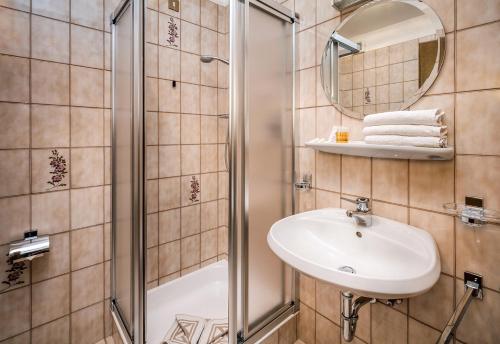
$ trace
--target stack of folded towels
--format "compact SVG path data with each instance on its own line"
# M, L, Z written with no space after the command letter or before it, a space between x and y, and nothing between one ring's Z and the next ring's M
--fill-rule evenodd
M369 115L364 117L364 127L363 131L365 143L370 144L408 146L438 148L443 148L447 146L447 127L443 125L444 113L441 109L432 109L430 110L402 111L388 112Z

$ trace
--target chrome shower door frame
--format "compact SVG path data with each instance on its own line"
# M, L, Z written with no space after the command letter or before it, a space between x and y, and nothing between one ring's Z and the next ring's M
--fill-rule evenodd
M295 190L293 182L296 178L295 157L295 131L296 125L295 102L295 69L296 65L295 52L296 45L295 40L296 18L294 12L273 1L265 0L230 0L230 117L229 121L230 135L230 182L229 235L229 343L256 343L269 335L278 326L284 323L294 316L299 309L298 298L298 273L294 270L290 271L292 275L290 288L291 302L287 303L266 318L259 321L259 326L249 329L248 301L248 251L245 246L245 240L248 240L248 182L245 178L246 169L245 160L238 157L246 157L249 143L247 135L248 117L248 101L246 91L248 87L248 68L245 62L248 58L249 16L250 3L272 15L291 24L292 50L292 78L291 112L292 116L291 159L291 169L292 173L290 187L292 213L295 213Z
M141 344L145 343L146 318L145 313L146 298L145 275L145 244L144 229L146 228L144 178L144 107L144 0L121 0L111 15L112 47L112 145L111 149L112 155L112 220L111 249L111 313L120 336L123 341L128 344ZM131 159L132 163L130 167L132 172L132 202L131 206L132 218L131 266L132 286L131 296L132 302L131 322L129 328L123 318L116 300L116 271L114 264L116 257L116 201L116 142L115 111L116 107L115 100L115 93L116 85L115 81L116 35L116 24L127 10L132 10L133 41L132 72L133 85L132 94L132 131L131 135L132 145Z

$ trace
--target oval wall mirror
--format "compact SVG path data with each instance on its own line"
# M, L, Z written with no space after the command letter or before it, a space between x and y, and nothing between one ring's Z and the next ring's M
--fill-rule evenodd
M431 86L438 76L444 60L445 50L445 33L444 28L437 14L427 5L419 0L375 0L359 8L346 18L333 32L330 36L323 53L321 67L321 79L323 88L330 102L341 112L351 117L362 118L368 114L387 111L393 111L406 109L420 98Z

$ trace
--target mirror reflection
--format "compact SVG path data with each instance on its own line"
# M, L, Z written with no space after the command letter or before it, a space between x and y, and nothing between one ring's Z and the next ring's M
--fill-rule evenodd
M380 112L406 109L420 98L430 87L437 77L443 62L445 49L444 28L438 16L429 6L417 0L382 0L369 3L356 10L333 31L327 43L322 57L321 74L323 88L330 102L345 114L352 117L361 118L365 115Z

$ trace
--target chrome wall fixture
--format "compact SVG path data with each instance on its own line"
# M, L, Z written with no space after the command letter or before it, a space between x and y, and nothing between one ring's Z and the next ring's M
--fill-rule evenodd
M473 229L481 227L488 224L500 224L500 212L484 208L484 202L483 198L470 196L466 196L464 204L450 203L443 204L443 207L447 212L455 216L464 224Z
M38 236L38 230L31 230L24 233L24 239L17 241L11 242L9 246L9 250L8 254L9 260L15 263L27 260L30 261L36 258L41 257L50 250L50 240L48 235Z

